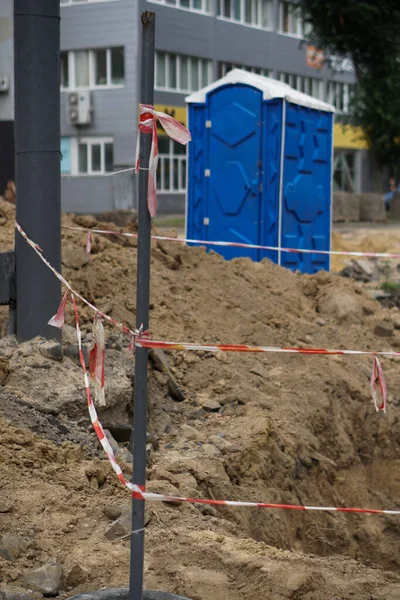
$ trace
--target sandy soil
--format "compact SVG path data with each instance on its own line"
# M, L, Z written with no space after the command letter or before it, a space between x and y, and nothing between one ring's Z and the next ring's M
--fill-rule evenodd
M149 426L154 448L148 468L149 490L202 497L308 504L400 508L399 448L400 378L397 360L382 360L390 395L388 415L376 414L369 387L372 359L357 357L266 355L212 355L207 353L171 352L167 357L172 372L185 394L184 402L176 402L169 393L166 375L151 367ZM60 363L43 357L39 340L19 346L7 338L0 339L0 497L11 504L10 512L0 513L0 533L18 533L29 542L29 550L15 562L0 558L0 580L21 585L24 572L54 559L63 564L67 578L61 597L84 590L128 585L129 540L109 541L104 535L110 524L103 509L129 503L129 496L116 480L91 431L86 409L82 374L76 357L72 357L73 330L67 327L64 339L64 358ZM205 514L195 505L148 504L145 577L146 587L179 593L195 600L373 600L400 599L400 518L390 517L223 508ZM369 298L361 285L325 272L311 277L294 274L266 261L258 264L242 259L225 262L219 255L171 243L152 246L151 329L153 339L382 350L400 348L400 331L394 327L392 336L385 339L374 334L379 321L397 323L398 309L386 310ZM84 254L85 235L66 231L63 236L63 274L81 293L111 315L133 326L135 311L136 250L134 241L96 236L91 257ZM113 429L130 424L134 399L132 388L133 360L126 348L129 341L107 327L106 388L107 406L99 411L103 422ZM0 249L11 247L13 238L13 208L0 202ZM91 314L83 306L80 311L85 343L90 344ZM68 574L78 564L88 571L84 581L68 585ZM95 225L94 219L63 216L63 224ZM220 403L217 411L209 412L205 407L210 400ZM68 308L68 325L73 325L72 310ZM5 309L0 310L0 321L6 319Z

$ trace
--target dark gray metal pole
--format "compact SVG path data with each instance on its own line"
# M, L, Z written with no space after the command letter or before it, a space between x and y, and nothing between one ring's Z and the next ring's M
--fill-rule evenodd
M148 172L151 143L151 135L140 133L140 161L138 211L138 245L136 323L138 329L143 325L145 331L148 327L149 323L150 267L150 252L151 218L147 206ZM145 486L146 470L146 442L148 387L148 350L143 348L136 348L135 361L134 396L133 465L133 483L141 486ZM132 526L133 532L131 540L130 593L129 600L142 600L143 594L144 546L144 515L145 505L144 501L134 498L132 506ZM141 92L141 103L153 105L154 97L154 64L155 42L155 13L145 12L141 16L142 24Z
M29 236L41 247L46 257L57 270L61 270L61 206L60 177L60 91L59 68L60 38L60 0L14 0L14 56L15 88L15 146L17 199L16 204L16 219ZM16 269L17 335L20 342L39 335L48 338L61 340L61 331L47 325L49 318L54 315L60 302L61 284L17 232L16 237Z

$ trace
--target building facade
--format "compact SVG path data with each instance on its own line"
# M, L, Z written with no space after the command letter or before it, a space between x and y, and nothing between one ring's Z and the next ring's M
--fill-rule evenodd
M298 89L335 105L339 117L347 113L355 78L349 61L338 60L334 71L326 66L321 68L321 54L304 42L305 29L293 3L280 0L61 0L61 53L60 57L62 184L62 207L64 211L93 212L136 207L136 178L132 171L114 174L133 167L136 143L140 81L140 15L144 10L156 11L155 101L156 109L170 113L186 125L185 96L222 76L234 66L279 79ZM182 213L185 205L186 175L186 149L169 139L159 130L158 213ZM354 192L369 191L367 150L350 127L345 132L336 123L334 188ZM3 74L9 77L9 89L0 95L0 128L5 131L13 121L12 48L12 0L3 0L0 4L0 85ZM0 141L0 161L5 150Z

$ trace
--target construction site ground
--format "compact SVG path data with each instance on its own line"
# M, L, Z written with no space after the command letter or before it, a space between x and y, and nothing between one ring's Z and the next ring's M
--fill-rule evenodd
M173 495L292 504L400 509L400 357L381 358L389 393L387 414L375 410L370 387L372 357L221 353L169 351L162 366L153 356L149 369L148 490ZM87 410L83 375L78 358L72 306L68 305L62 357L52 356L42 339L20 344L6 333L7 308L0 307L0 498L0 598L7 600L41 600L43 595L65 598L79 592L129 585L129 494L117 480L92 430ZM148 502L146 506L145 587L184 595L193 600L400 600L400 517L207 506ZM358 282L335 273L295 274L266 260L256 264L245 258L226 261L218 254L176 243L152 242L150 327L152 339L196 342L369 350L400 350L400 309L384 307L376 299L381 281ZM135 327L136 239L94 235L91 255L85 253L86 235L63 229L63 274L76 290L109 315ZM106 407L98 407L100 419L115 440L117 456L127 476L133 472L126 444L132 419L134 358L128 350L129 338L106 324ZM342 250L399 251L400 227L334 231L333 248ZM15 215L13 206L0 200L0 251L13 248ZM34 585L35 570L52 564L54 585L50 592ZM90 348L93 315L86 306L78 305L85 348ZM88 217L63 215L63 225L117 228ZM332 260L333 271L339 271L348 261ZM136 230L134 221L124 229ZM394 260L391 273L398 273Z

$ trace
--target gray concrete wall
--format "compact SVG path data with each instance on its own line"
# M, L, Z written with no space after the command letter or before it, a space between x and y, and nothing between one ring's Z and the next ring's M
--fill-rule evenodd
M14 121L14 71L13 28L13 0L0 0L0 77L7 76L10 82L10 90L5 93L0 93L0 121Z
M61 185L62 195L61 199L63 212L90 213L95 213L112 210L114 209L113 194L113 185L111 177L96 176L80 177L63 176Z

